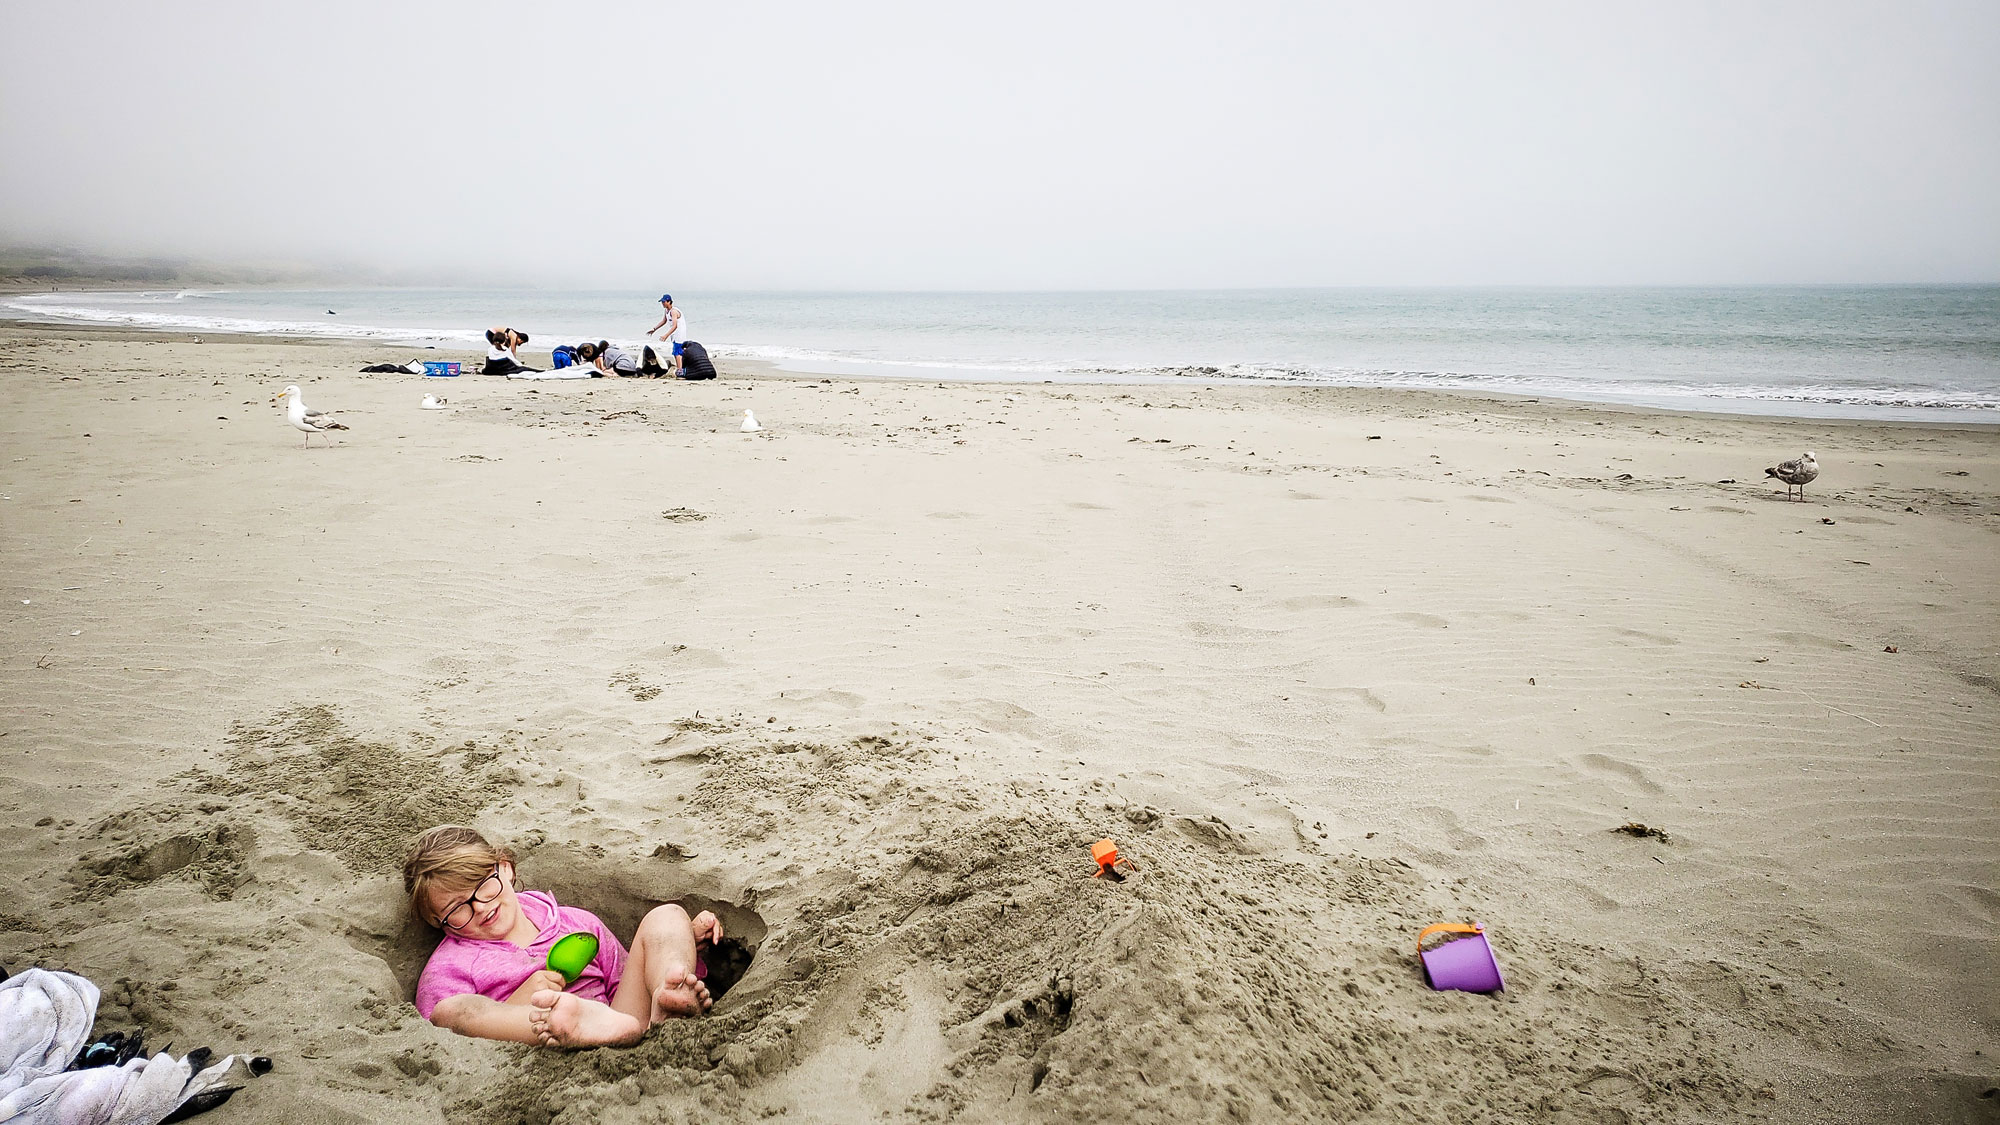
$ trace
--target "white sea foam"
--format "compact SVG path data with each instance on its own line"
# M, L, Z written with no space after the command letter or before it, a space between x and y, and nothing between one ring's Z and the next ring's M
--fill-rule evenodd
M483 330L385 327L356 323L274 320L204 315L181 311L149 311L133 308L109 308L54 303L29 298L9 300L2 308L27 318L126 327L155 331L180 331L358 340L375 339L398 342L427 343L432 342L483 343ZM178 294L148 294L139 296L178 299Z
M1485 373L1379 370L1344 370L1239 364L1214 367L1096 368L1086 373L1113 379L1140 376L1216 381L1241 381L1340 386L1454 390L1630 402L1733 401L1876 407L1900 409L2000 412L2000 394L1972 391L1921 390L1883 386L1806 385L1789 387L1772 385L1674 382L1635 384L1629 381Z
M714 356L758 359L782 365L787 361L813 363L876 366L888 368L915 368L975 372L1000 372L1026 374L1072 374L1089 368L1079 363L1012 361L973 361L915 358L881 358L865 355L786 346L745 344L705 345Z

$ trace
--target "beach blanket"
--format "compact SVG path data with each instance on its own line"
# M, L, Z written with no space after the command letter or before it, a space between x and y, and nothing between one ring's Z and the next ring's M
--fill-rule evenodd
M67 973L31 969L0 982L0 1125L157 1125L187 1100L222 1083L240 1056L230 1055L196 1072L193 1063L162 1052L150 1058L134 1058L122 1067L107 1066L73 1071L67 1069L89 1040L100 990L87 979Z

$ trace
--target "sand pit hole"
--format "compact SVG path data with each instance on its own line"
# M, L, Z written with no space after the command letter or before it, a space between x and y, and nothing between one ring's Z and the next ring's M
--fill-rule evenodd
M571 877L559 877L553 872L541 872L538 865L523 872L527 887L549 890L563 905L580 907L596 914L628 947L643 918L656 907L669 904L680 906L691 918L705 911L712 911L722 922L725 940L701 951L706 970L705 981L713 998L719 1001L747 971L769 928L759 914L734 903L692 892L664 898L629 891L614 882L573 877L584 873L564 873Z
M703 952L710 994L718 1000L742 978L769 930L760 914L725 898L719 877L704 864L689 857L667 854L638 859L611 857L592 847L551 843L523 857L521 864L522 886L547 890L562 904L588 910L597 915L623 941L629 943L646 914L662 904L678 905L692 917L711 910L721 922L726 940Z

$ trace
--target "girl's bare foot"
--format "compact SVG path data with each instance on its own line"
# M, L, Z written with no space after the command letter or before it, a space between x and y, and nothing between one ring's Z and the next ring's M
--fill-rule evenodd
M701 1015L712 1006L712 1000L705 984L690 973L676 969L670 969L653 997L654 1023L666 1018L681 1018Z
M601 1003L595 1003L565 992L545 988L534 993L530 999L530 1024L545 1046L578 1047L627 1045L636 1042L646 1029L630 1016Z

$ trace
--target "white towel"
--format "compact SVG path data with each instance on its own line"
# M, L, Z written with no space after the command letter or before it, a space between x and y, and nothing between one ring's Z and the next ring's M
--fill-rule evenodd
M176 1059L163 1052L150 1058L134 1058L121 1068L101 1067L75 1071L65 1069L88 1042L100 991L89 980L67 973L31 969L0 983L0 1125L156 1125L185 1100L223 1082L243 1056L229 1055L196 1074L186 1059Z
M70 974L31 968L0 983L0 1099L36 1079L65 1071L89 1039L100 994L99 989L87 979ZM0 1111L0 1122L7 1119Z

